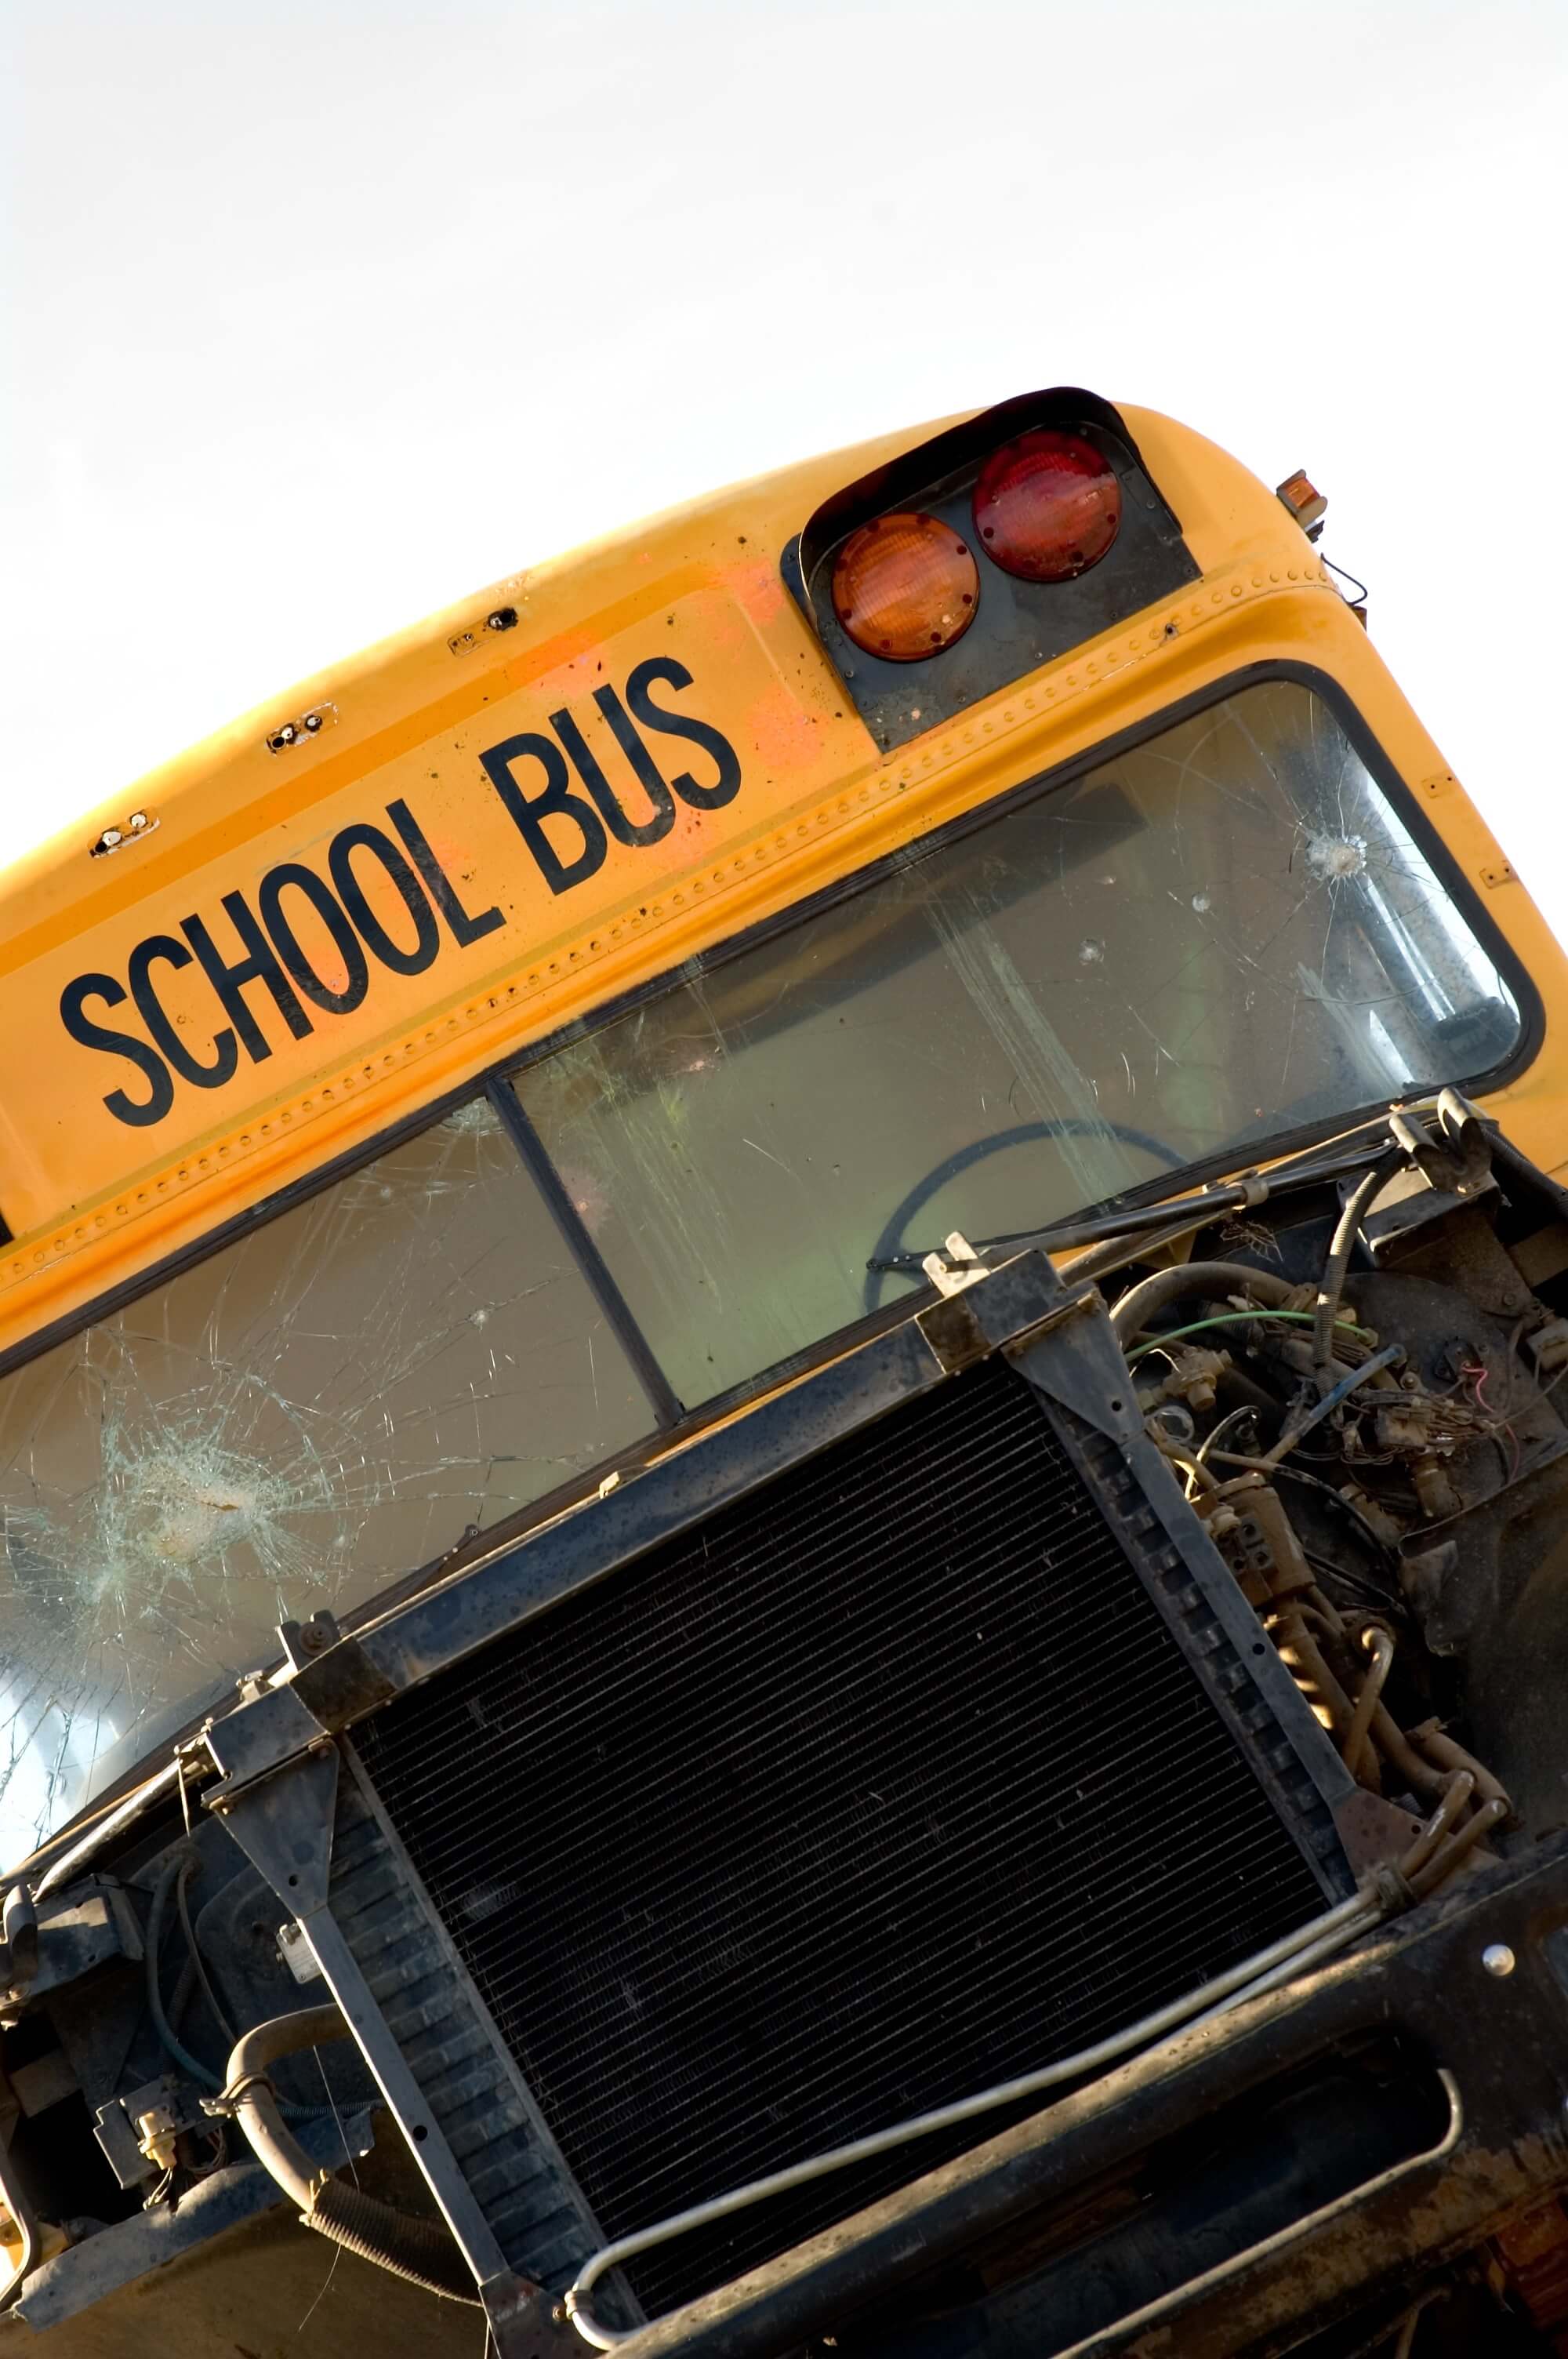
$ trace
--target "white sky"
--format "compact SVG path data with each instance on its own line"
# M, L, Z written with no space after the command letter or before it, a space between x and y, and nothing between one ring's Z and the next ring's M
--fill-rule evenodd
M60 0L43 11L7 0L9 63L0 76L7 280L0 862L292 679L532 560L697 492L860 437L1061 380L1171 411L1228 446L1271 483L1303 463L1331 496L1325 551L1370 582L1374 638L1563 935L1568 931L1556 673L1568 36L1564 2L1104 0L1096 7L985 0L445 2Z

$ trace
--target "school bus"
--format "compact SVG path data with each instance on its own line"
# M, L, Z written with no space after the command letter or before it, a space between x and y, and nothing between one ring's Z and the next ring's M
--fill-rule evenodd
M1325 499L1303 472L1273 490L1183 425L1065 386L784 470L527 571L274 701L68 829L5 877L0 1081L0 1498L5 1549L0 2176L14 2335L85 2355L176 2333L206 2348L537 2353L1206 2354L1551 2352L1568 2327L1568 1762L1558 1700L1568 1658L1568 1197L1563 955L1319 553Z

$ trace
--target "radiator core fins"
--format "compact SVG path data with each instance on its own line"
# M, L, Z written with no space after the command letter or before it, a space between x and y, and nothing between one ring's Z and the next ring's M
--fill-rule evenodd
M1314 1916L1323 1894L1303 1852L1209 1698L1028 1385L995 1358L905 1404L390 1705L360 1732L367 1771L607 2237L618 2236L773 2169L1050 2060L1115 2029ZM627 2276L650 2313L719 2283L1000 2126L989 2121L808 2188L634 2262Z

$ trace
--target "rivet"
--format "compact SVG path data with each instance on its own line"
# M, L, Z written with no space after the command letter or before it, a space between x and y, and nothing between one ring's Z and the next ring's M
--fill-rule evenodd
M1481 1962L1485 1970L1494 1977L1504 1978L1515 1972L1517 1962L1514 1951L1506 1943L1495 1942L1487 1945L1483 1951Z

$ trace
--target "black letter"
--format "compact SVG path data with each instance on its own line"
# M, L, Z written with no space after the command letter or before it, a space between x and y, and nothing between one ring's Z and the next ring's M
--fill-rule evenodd
M661 680L678 690L692 685L692 676L678 661L666 658L654 658L637 666L628 679L625 694L633 714L647 728L691 741L715 759L719 776L711 787L698 787L689 773L682 773L670 781L675 792L694 810L719 809L732 800L741 783L741 767L734 748L715 726L689 716L671 713L653 702L647 691L651 681Z
M391 971L406 975L420 973L433 962L439 951L439 931L434 915L409 864L384 832L362 822L341 831L333 840L328 855L331 878L345 909L371 951ZM351 852L362 847L371 850L382 864L414 920L416 940L411 949L402 950L393 941L372 908L351 868Z
M368 966L360 942L326 884L311 871L299 864L283 864L265 873L258 890L261 919L295 983L306 996L330 1013L349 1013L362 1002L368 987ZM342 990L332 989L311 967L281 909L281 895L289 886L302 893L321 919L342 959L346 979Z
M173 1104L174 1088L161 1058L134 1036L114 1032L85 1018L82 1006L88 998L98 998L110 1007L123 1004L128 996L124 987L109 974L85 973L73 979L61 994L60 1015L67 1030L81 1045L124 1057L149 1080L152 1094L146 1102L134 1101L118 1089L103 1098L104 1106L121 1122L131 1126L146 1126L162 1120Z
M475 917L467 912L406 803L400 799L387 805L387 814L402 837L427 887L460 948L468 946L503 924L503 911L495 906Z
M595 698L649 796L654 817L643 823L633 822L623 810L568 708L549 715L550 723L611 831L622 843L631 846L650 844L660 840L675 823L676 807L673 796L648 756L612 690L600 689Z
M243 984L260 980L269 989L294 1038L305 1038L314 1028L285 975L276 955L242 894L232 891L222 901L250 956L231 965L224 962L202 920L195 915L182 921L181 929L219 995L253 1061L261 1062L273 1052L242 995Z
M607 837L592 806L569 791L569 774L562 754L553 740L535 734L523 734L481 754L481 762L533 855L551 892L558 895L595 874L606 857ZM563 863L550 842L543 821L555 814L567 819L582 834L583 849L574 861ZM511 764L525 756L538 760L547 779L544 791L528 799L511 774Z
M227 1029L213 1036L214 1061L206 1065L197 1060L164 1011L151 982L150 970L155 962L163 962L178 971L191 964L191 954L185 945L170 936L157 935L143 940L132 952L128 972L132 997L157 1047L175 1073L200 1087L219 1087L233 1076L238 1061L238 1048L233 1032Z

